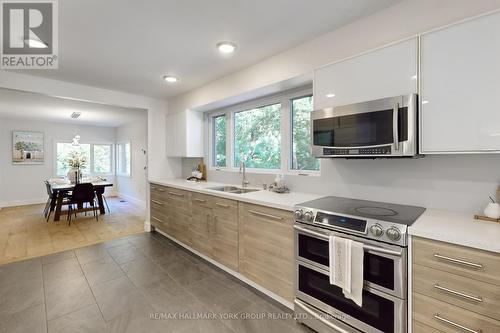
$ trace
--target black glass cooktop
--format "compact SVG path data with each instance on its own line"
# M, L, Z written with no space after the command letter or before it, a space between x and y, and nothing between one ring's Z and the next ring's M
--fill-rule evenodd
M369 218L396 223L403 224L409 226L426 210L422 207L403 205L379 202L353 199L331 196L321 198L302 203L297 206L299 206L326 212Z

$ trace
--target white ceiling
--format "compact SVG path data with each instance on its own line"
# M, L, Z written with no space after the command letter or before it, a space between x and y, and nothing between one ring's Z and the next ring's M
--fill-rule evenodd
M81 101L72 100L32 93L6 89L0 89L0 117L17 118L24 118L64 123L68 123L80 125L89 125L111 127L116 127L126 123L135 121L147 116L146 110L132 109L107 105ZM73 119L70 117L73 112L81 112L81 116L77 119Z
M296 45L396 3L401 0L170 0L128 1L118 0L59 0L59 70L30 70L30 74L66 81L161 98L168 98L197 87L233 72L249 66L265 58L286 50ZM216 52L215 43L223 40L234 41L238 46L237 52L230 58L223 58ZM169 85L162 81L162 76L168 73L178 76L182 79L177 85Z

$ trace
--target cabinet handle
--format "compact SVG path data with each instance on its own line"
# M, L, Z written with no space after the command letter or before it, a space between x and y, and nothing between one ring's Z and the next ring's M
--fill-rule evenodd
M158 205L162 206L165 204L161 202L156 200L151 200L152 202Z
M442 317L437 313L434 316L435 319L442 322L450 325L454 327L470 333L481 333L482 331L481 329L477 330L474 330L452 321Z
M395 102L393 109L393 134L394 148L395 150L399 150L399 103Z
M161 188L157 189L161 192L165 192L165 189Z
M207 214L206 216L207 220L206 223L207 233L210 233L210 214Z
M163 220L157 218L153 216L151 216L151 218L161 223L164 223L164 221L161 221Z
M152 189L156 189L156 187L152 185L149 187Z
M204 203L206 202L206 200L195 198L194 200L197 202Z
M229 205L216 202L215 204L218 206L225 208L229 208L231 206Z
M218 235L217 234L218 218L219 217L215 216L213 218L214 234Z
M434 256L436 258L445 261L460 265L478 269L482 269L483 267L483 265L479 263L475 263L459 259L443 256L437 253L435 253Z
M283 220L283 217L281 217L273 215L260 212L252 210L248 210L249 213L263 217L265 217L277 220Z
M169 191L169 194L176 196L178 196L183 197L184 195L185 194L175 192Z
M482 297L478 296L475 296L467 294L457 291L444 287L440 286L439 284L435 284L434 287L435 288L441 291L446 292L453 295L478 302L482 302L483 301Z

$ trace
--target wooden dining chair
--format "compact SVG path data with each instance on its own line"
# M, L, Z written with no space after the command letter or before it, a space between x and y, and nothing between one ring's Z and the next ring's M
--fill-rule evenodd
M98 206L94 186L90 183L80 183L75 185L72 191L72 194L69 199L69 207L68 216L69 226L71 223L72 215L80 212L86 212L92 209L94 216L98 222ZM86 204L90 205L91 208L85 207Z
M48 181L44 181L46 188L48 196L48 199L44 209L44 216L46 217L46 221L48 222L52 208L55 202L55 198L53 193L49 182Z

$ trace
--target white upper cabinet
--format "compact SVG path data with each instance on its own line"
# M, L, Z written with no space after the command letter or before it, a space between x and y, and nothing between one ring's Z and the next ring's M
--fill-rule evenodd
M421 126L421 153L473 153L500 151L500 13L495 13L452 26L423 35L421 41Z
M382 48L336 63L314 70L314 108L318 109L367 101L388 97L417 93L417 65L418 43L417 37Z
M184 111L175 113L167 114L166 121L166 155L173 157L204 157L203 130L203 113L189 110Z

